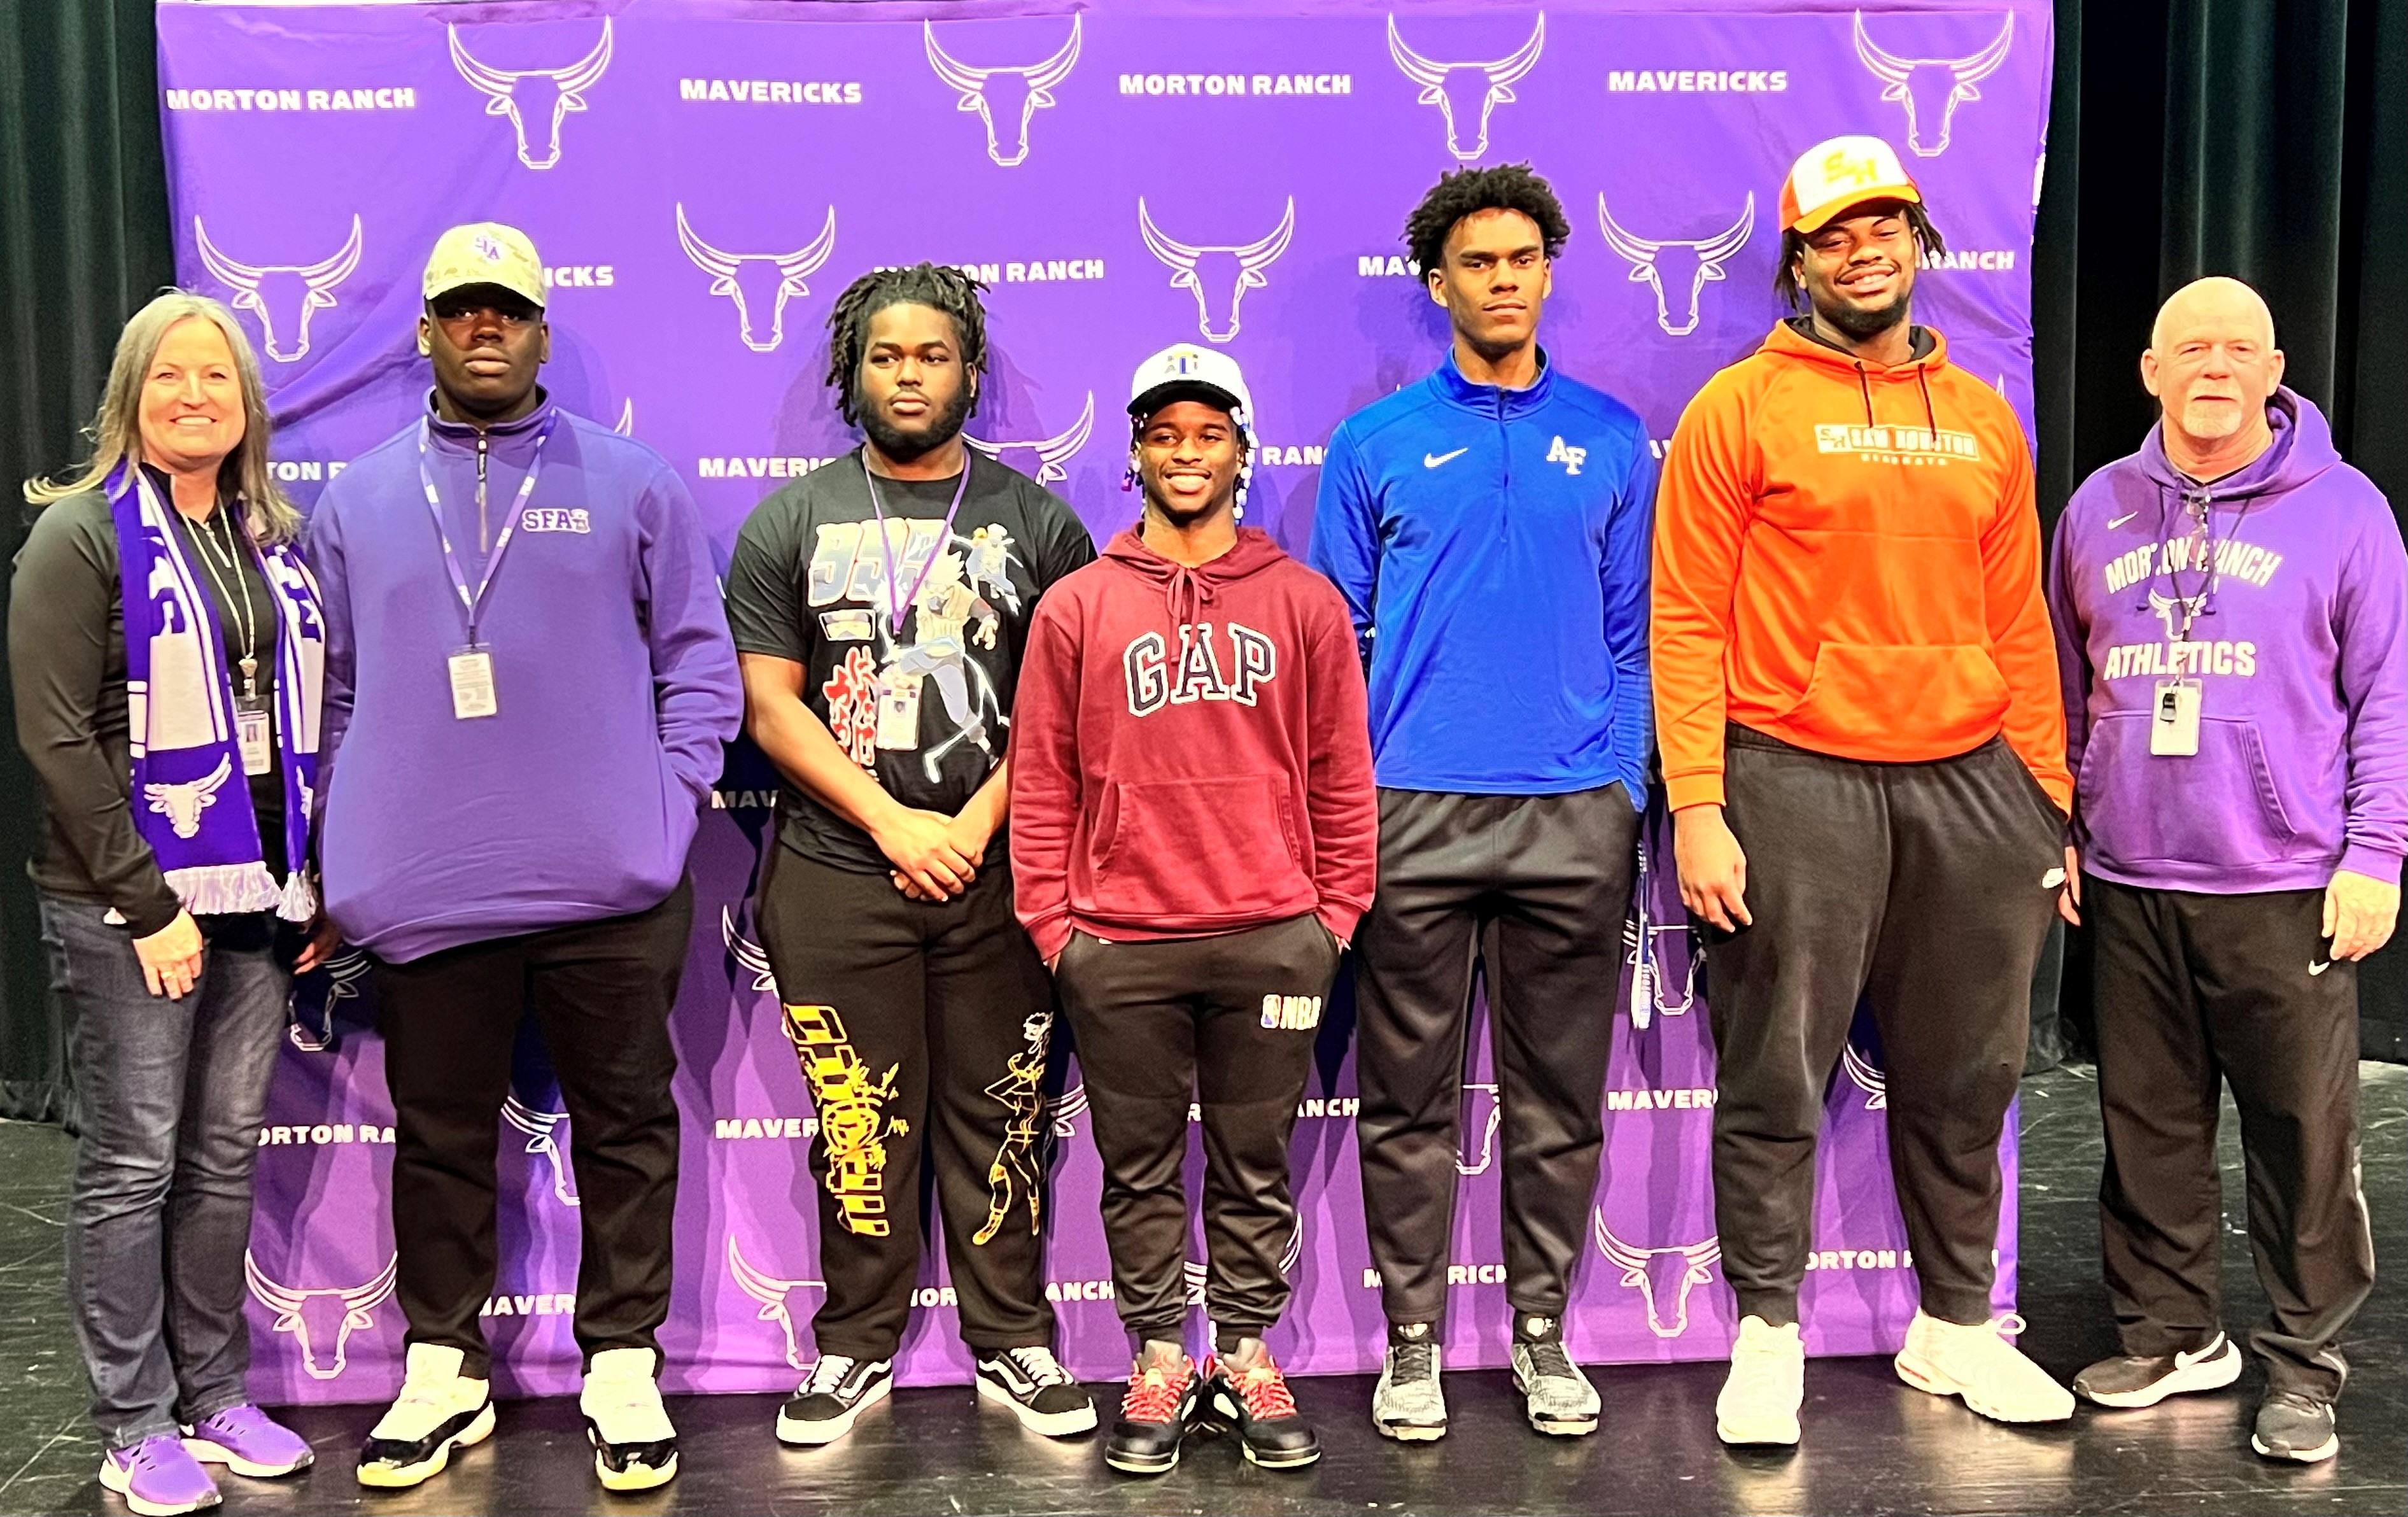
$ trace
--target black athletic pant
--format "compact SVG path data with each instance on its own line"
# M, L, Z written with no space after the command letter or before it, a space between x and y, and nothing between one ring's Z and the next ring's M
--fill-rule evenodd
M1390 1323L1439 1323L1444 1314L1458 1173L1460 1107L1475 958L1485 940L1485 979L1501 1115L1504 1258L1513 1312L1561 1317L1588 1226L1602 1146L1601 1103L1640 818L1621 786L1541 797L1381 790L1378 892L1357 935L1358 1138L1369 1243Z
M489 1359L478 1316L495 1285L495 1170L500 1122L522 1017L532 1014L540 1025L566 1109L582 1244L573 1330L585 1358L609 1348L652 1347L669 1305L680 1132L671 1082L677 1061L666 1025L686 956L692 915L691 883L683 880L661 904L642 912L452 948L405 963L372 962L395 1125L392 1205L398 1258L396 1295L408 1324L407 1340L461 1349L466 1375L485 1377Z
M1860 996L1870 1003L1883 1041L1892 1168L1927 1313L1963 1325L1988 1321L2000 1188L1998 1143L2020 1076L2028 1033L2031 980L2062 876L2062 816L2003 739L1945 761L1897 764L1856 762L1808 751L1735 725L1727 730L1726 818L1744 852L1751 926L1708 947L1710 1020L1719 1060L1712 1164L1722 1262L1741 1310L1778 1326L1794 1321L1810 1243L1815 1155L1828 1081L1840 1057Z
M1057 980L1071 1023L1103 1171L1102 1212L1120 1315L1134 1343L1183 1339L1190 1213L1183 1184L1191 1102L1199 1105L1204 1150L1203 1206L1207 1312L1221 1336L1260 1336L1280 1319L1290 1298L1285 1255L1298 1236L1289 1178L1289 1145L1297 1109L1310 1076L1319 1020L1340 952L1317 917L1306 915L1263 927L1201 938L1111 943L1078 932L1057 962Z
M1041 1086L1053 1021L1053 991L1034 947L1015 918L1010 880L997 849L965 894L939 904L908 899L886 876L837 868L779 848L769 863L757 913L786 1022L820 1123L809 1158L820 1196L820 1260L826 1295L813 1321L820 1353L891 1361L908 1324L922 1253L923 1153L930 1156L963 1339L977 1351L1052 1344L1055 1324L1043 1283L1044 1110Z
M2336 1399L2347 1370L2337 1341L2372 1286L2374 1259L2359 1174L2358 965L2332 961L2321 929L2322 890L2219 895L2132 888L2086 876L2083 906L2093 940L2099 1085L2107 1147L2100 1207L2105 1273L2126 1352L2152 1357L2204 1348L2221 1332L2219 1278L2223 1194L2215 1150L2220 1082L2229 1081L2241 1118L2251 1250L2272 1312L2248 1338L2274 1387Z

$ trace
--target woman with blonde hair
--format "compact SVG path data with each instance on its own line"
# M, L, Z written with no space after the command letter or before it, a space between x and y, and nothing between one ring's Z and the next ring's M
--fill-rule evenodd
M53 986L67 1010L82 1124L67 1226L67 1289L106 1452L100 1481L145 1517L195 1511L221 1500L204 1461L252 1477L289 1474L311 1462L308 1445L248 1402L243 1260L251 1219L252 1165L291 977L334 946L331 931L303 932L320 914L306 866L319 719L322 631L314 580L294 548L301 520L271 480L265 401L255 356L230 312L216 301L171 290L150 301L123 328L93 433L94 455L70 480L31 480L23 493L40 510L15 566L7 635L18 732L47 802L46 836L32 867Z

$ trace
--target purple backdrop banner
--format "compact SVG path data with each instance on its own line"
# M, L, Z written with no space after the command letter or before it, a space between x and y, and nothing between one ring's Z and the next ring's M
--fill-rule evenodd
M995 354L975 438L1070 499L1100 537L1127 524L1120 388L1142 355L1181 337L1220 345L1248 368L1262 437L1251 518L1302 552L1325 441L1341 417L1433 366L1446 328L1401 257L1402 219L1442 169L1527 159L1554 181L1574 223L1545 326L1554 363L1626 398L1665 439L1693 391L1770 328L1781 177L1804 147L1838 132L1876 132L1906 150L1952 250L1921 282L1917 312L2029 420L2029 251L2048 99L2052 13L2047 3L1545 3L974 0L945 6L705 0L532 0L509 4L159 7L163 107L182 281L234 304L262 350L278 419L278 470L305 508L345 462L414 417L430 378L411 341L423 257L444 226L491 217L526 227L548 261L556 395L659 449L692 484L721 554L760 496L852 446L823 390L827 304L860 271L924 258L973 266L988 280ZM751 924L752 879L772 832L774 782L756 752L738 749L694 851L697 923L675 1023L685 1141L666 1381L681 1390L782 1390L810 1358L817 1224L806 1158L816 1123ZM1569 1331L1587 1361L1719 1357L1732 1336L1706 1170L1713 1085L1702 966L1681 913L1659 816L1626 936L1626 975L1595 1009L1612 1040L1605 1163ZM261 1154L251 1280L263 1400L382 1399L398 1384L400 1331L388 1195L392 1113L355 957L299 989ZM1829 1095L1805 1321L1813 1352L1893 1350L1915 1299L1887 1162L1880 1052L1863 1021ZM565 1115L539 1045L526 1043L504 1120L501 1274L484 1318L506 1391L569 1390L579 1209ZM1354 1154L1351 1003L1341 988L1294 1143L1302 1222L1283 1358L1305 1373L1375 1369L1381 1335ZM1068 1364L1091 1378L1126 1372L1097 1213L1098 1172L1074 1063L1049 1081L1054 1219L1050 1268ZM1505 1358L1496 1089L1478 1037L1466 1086L1450 1357L1492 1366ZM900 1370L907 1383L967 1380L944 1270L932 1251ZM1997 1304L2014 1298L2013 1138Z

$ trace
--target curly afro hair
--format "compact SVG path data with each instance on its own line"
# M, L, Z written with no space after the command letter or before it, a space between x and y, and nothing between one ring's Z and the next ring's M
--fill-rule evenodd
M946 314L955 330L960 360L968 375L983 375L988 363L988 344L981 293L988 286L955 268L924 262L911 265L874 270L852 282L836 300L826 321L831 338L827 386L836 392L841 415L849 425L859 424L854 394L870 318L879 310L896 304L920 304Z
M1468 217L1489 208L1523 213L1539 227L1545 255L1552 260L1559 255L1571 232L1559 199L1545 179L1536 175L1527 164L1458 169L1443 175L1411 213L1402 235L1412 262L1425 277L1442 264L1445 241L1456 224Z

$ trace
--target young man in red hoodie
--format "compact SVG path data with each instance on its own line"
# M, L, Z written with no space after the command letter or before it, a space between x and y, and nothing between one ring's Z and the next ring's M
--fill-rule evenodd
M1179 344L1145 361L1133 382L1131 469L1145 494L1141 522L1112 540L1100 560L1062 579L1037 610L1024 660L1010 754L1016 909L1056 980L1074 1034L1105 1176L1102 1206L1120 1312L1137 1352L1130 1384L1105 1458L1125 1473L1160 1474L1175 1467L1187 1421L1204 1399L1240 1433L1246 1459L1272 1468L1310 1465L1320 1452L1263 1339L1290 1299L1283 1258L1296 1235L1287 1152L1324 1003L1342 950L1372 895L1378 821L1362 675L1344 603L1328 582L1238 522L1251 448L1244 380L1227 355ZM1186 1350L1184 1266L1190 1217L1182 1180L1191 1101L1202 1111L1208 1312L1216 1340L1200 1374Z

